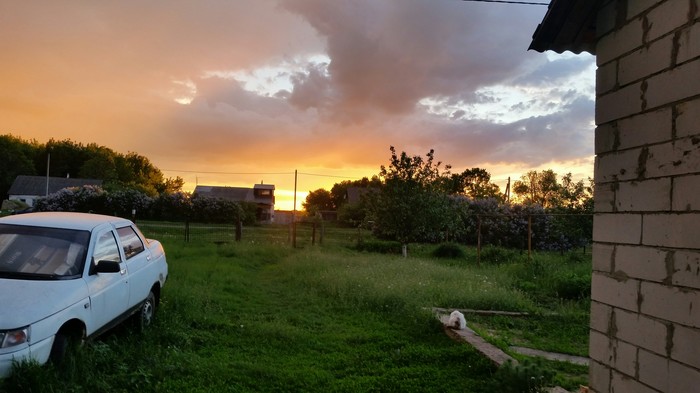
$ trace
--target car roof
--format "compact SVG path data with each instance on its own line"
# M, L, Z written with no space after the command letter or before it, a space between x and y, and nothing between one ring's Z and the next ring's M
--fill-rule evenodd
M118 226L123 226L131 224L129 220L117 217L104 215L84 213L66 212L36 212L9 216L0 218L0 224L27 225L27 226L48 227L90 231L99 226L108 223Z

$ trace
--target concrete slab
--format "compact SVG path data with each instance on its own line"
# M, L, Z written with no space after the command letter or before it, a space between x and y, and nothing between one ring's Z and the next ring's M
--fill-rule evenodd
M462 330L457 330L446 326L449 319L449 315L441 315L440 320L443 324L447 334L456 339L467 342L484 355L496 365L500 366L509 360L517 364L518 362L499 348L487 342L475 332L468 327Z
M513 351L523 355L537 357L541 357L550 360L560 361L567 362L580 365L589 366L589 359L584 357L558 353L550 352L534 349L524 347L512 346L508 348Z

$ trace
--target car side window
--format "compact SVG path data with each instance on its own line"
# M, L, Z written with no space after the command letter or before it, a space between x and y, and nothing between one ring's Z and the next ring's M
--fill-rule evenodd
M124 253L127 259L129 259L145 250L145 247L141 239L130 225L126 227L118 228L117 231L124 250Z
M109 231L104 233L99 237L95 247L95 250L93 254L94 262L97 263L104 260L107 261L113 261L120 262L121 260L118 247L116 240L112 231Z

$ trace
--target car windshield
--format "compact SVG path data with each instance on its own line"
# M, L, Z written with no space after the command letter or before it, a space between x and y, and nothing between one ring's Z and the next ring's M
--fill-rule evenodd
M79 277L83 267L90 235L87 231L15 225L0 225L0 277L28 279L66 279Z

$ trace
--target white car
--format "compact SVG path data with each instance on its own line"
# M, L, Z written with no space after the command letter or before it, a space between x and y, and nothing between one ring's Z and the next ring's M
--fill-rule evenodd
M0 378L11 374L13 361L34 360L41 364L51 360L61 361L70 342L93 337L135 314L143 328L151 322L168 274L168 266L163 248L158 241L146 239L131 221L116 217L81 213L48 212L17 215L0 218Z

